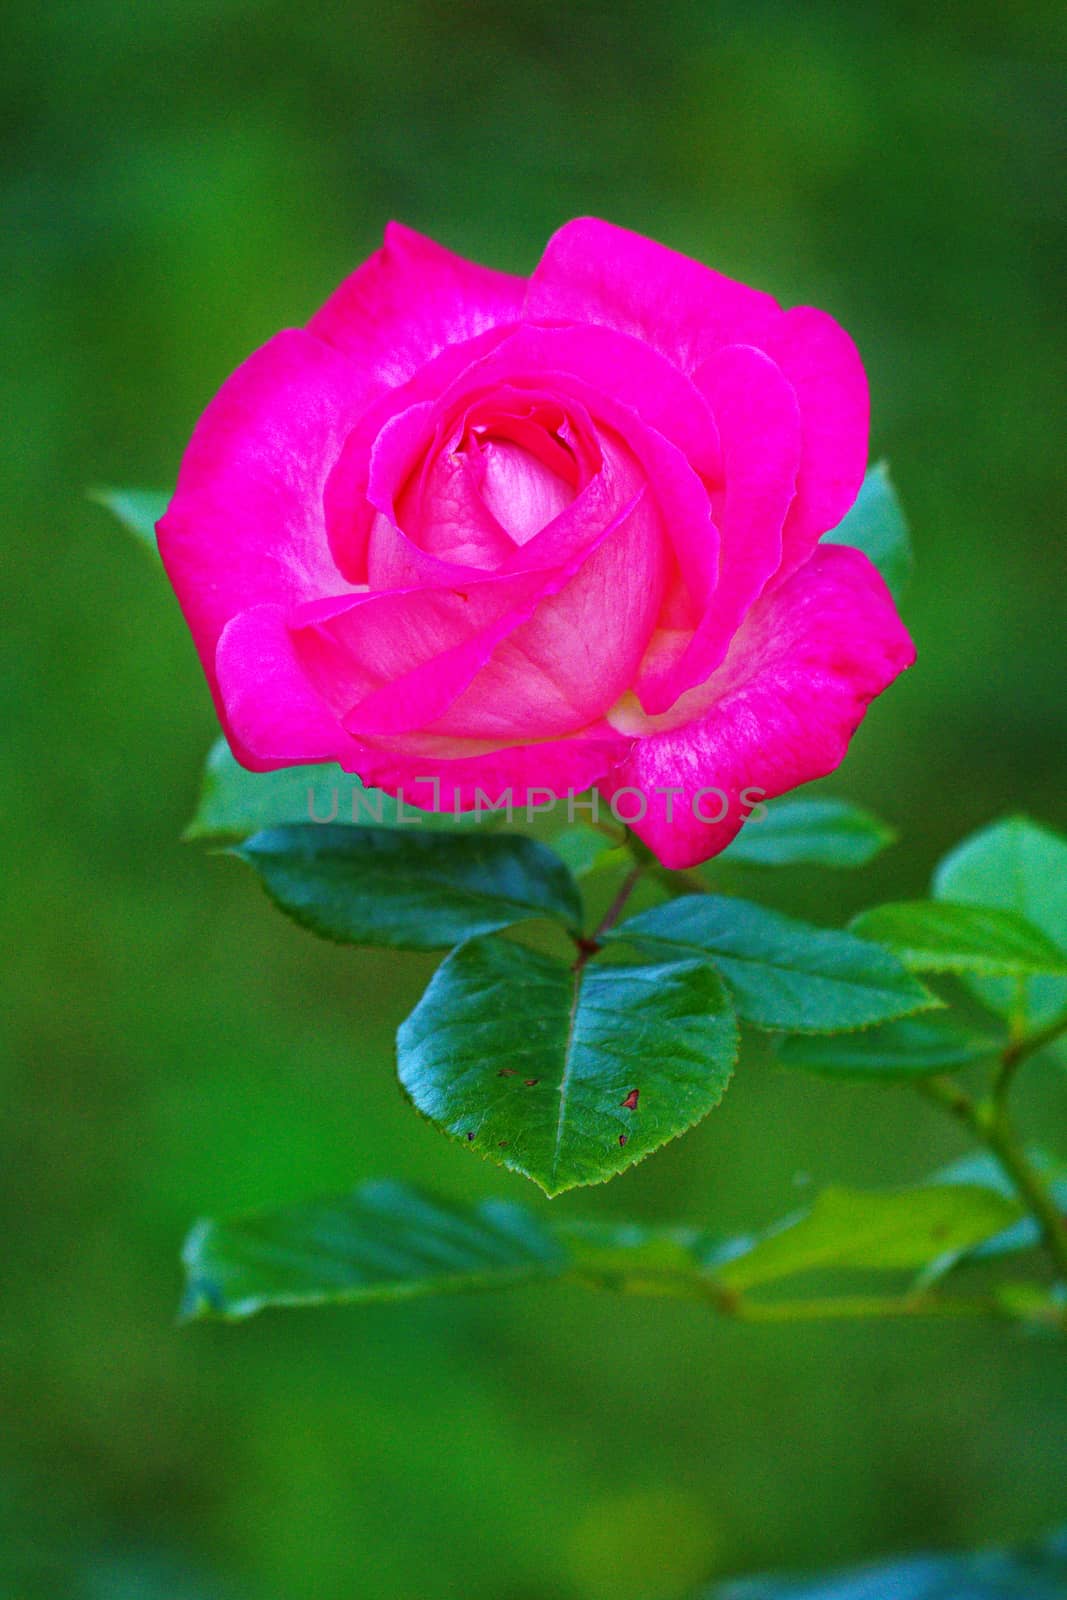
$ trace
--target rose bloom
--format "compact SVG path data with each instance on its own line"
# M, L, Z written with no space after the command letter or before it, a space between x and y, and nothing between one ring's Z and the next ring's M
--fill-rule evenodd
M849 336L821 310L793 309L643 237L594 219L576 219L556 232L528 280L471 263L400 225L388 226L383 247L348 278L303 329L279 332L229 378L197 424L158 535L163 559L198 648L223 727L237 760L254 771L328 760L411 803L450 811L596 788L668 867L689 867L726 847L757 797L773 797L837 768L869 703L913 660L913 649L881 577L861 552L818 542L849 510L864 476L869 401L863 367Z

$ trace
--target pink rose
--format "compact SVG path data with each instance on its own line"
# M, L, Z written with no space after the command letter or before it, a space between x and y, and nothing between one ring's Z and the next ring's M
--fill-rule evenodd
M435 778L442 810L465 809L536 789L562 796L596 786L669 867L688 867L724 849L749 812L745 789L772 797L836 768L869 703L913 660L913 649L880 575L860 552L818 542L849 510L865 473L869 405L864 370L851 340L827 314L806 307L783 312L774 300L640 236L589 218L559 229L528 281L470 263L395 223L380 250L346 280L304 329L280 332L232 374L197 425L158 539L236 757L253 770L326 760L425 807Z

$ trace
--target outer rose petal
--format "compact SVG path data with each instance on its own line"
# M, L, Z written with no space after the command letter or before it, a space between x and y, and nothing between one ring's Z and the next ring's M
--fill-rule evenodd
M771 328L761 343L792 384L800 406L803 446L794 502L784 527L781 577L787 576L810 555L822 534L837 526L852 505L862 483L867 463L869 426L869 393L865 371L853 340L832 317L816 309L801 306L784 314Z
M218 675L224 702L222 723L238 760L253 770L332 760L370 784L402 795L410 806L449 811L496 803L509 788L520 807L549 790L558 795L583 792L626 755L633 741L605 723L597 723L570 739L492 749L472 741L445 741L423 734L390 741L387 749L350 737L314 689L298 661L282 607L260 606L234 619L225 630L218 650ZM440 784L440 806L433 807L433 782Z
M570 738L489 749L474 741L437 740L431 735L416 736L378 749L366 741L352 744L347 755L339 758L344 769L356 771L365 782L395 795L402 791L405 803L446 812L477 809L497 804L510 790L514 806L540 806L547 797L577 796L587 790L625 757L633 741L600 721ZM433 806L433 782L440 786L440 806Z
M801 416L793 388L773 361L753 346L729 345L719 350L697 373L695 381L708 399L719 426L725 484L715 511L721 542L718 584L695 634L673 661L653 655L636 687L643 709L652 714L664 712L687 690L704 681L724 659L732 639L747 612L781 564L782 529L792 502L801 454Z
M265 603L287 605L351 589L334 566L326 537L322 505L324 482L364 400L360 387L344 359L304 331L279 333L232 374L199 420L182 462L176 492L158 527L160 554L188 622L212 690L216 693L215 650L222 629L236 614Z
M850 507L862 481L867 452L868 400L865 372L851 339L829 315L805 306L783 313L775 300L644 237L589 217L568 223L553 236L530 280L526 302L527 319L602 323L650 344L688 373L693 373L724 344L753 344L774 358L796 390L804 426L804 450L795 503L783 535L783 578L808 556L822 534L838 524Z
M308 324L309 331L344 352L378 389L395 387L408 381L420 368L448 346L462 343L500 325L520 320L526 280L470 262L401 224L392 222L386 227L383 246L346 279Z
M822 546L789 580L759 600L737 636L724 664L699 694L710 697L705 710L688 723L639 738L629 758L597 787L609 798L624 786L640 790L647 800L647 816L630 824L668 868L688 868L722 851L738 831L749 809L740 794L747 788L764 791L754 799L770 798L835 770L868 706L914 659L914 648L879 574L863 554L846 546ZM693 799L701 789L720 789L729 799L722 821L707 823L693 815ZM711 793L700 803L706 815L718 816L722 799ZM628 818L638 804L629 800L619 806ZM656 789L675 789L673 802Z
M552 236L529 282L525 311L527 320L604 324L639 339L691 374L723 343L760 342L755 334L780 311L776 301L648 238L594 218L578 218L566 224Z
M232 748L242 764L256 771L284 765L343 759L352 744L329 707L312 686L297 657L282 606L262 605L243 613L229 622L220 639L216 661L220 703L220 717Z

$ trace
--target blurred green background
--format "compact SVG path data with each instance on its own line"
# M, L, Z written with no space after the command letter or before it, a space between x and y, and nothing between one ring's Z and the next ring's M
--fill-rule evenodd
M617 1302L563 1289L177 1329L178 1247L193 1217L297 1198L388 1173L461 1197L498 1193L543 1206L531 1187L453 1147L403 1105L391 1074L391 1035L428 976L429 962L326 947L282 921L238 864L178 845L214 722L190 642L162 577L84 495L88 483L169 485L194 418L232 367L280 326L302 322L396 216L472 256L524 272L562 219L591 211L653 235L781 297L831 309L857 337L872 379L875 453L888 455L913 525L920 563L908 610L920 665L875 709L831 790L866 802L901 827L904 842L863 874L780 873L756 892L832 921L877 898L922 893L935 859L958 835L1010 808L1064 824L1063 542L1062 332L1056 282L1064 247L1059 76L1066 12L1042 3L947 8L735 3L309 5L232 0L8 0L4 15L5 416L4 668L5 1008L0 1365L0 1595L426 1600L671 1600L705 1577L782 1563L823 1565L892 1549L1027 1537L1067 1514L1063 1350L979 1325L742 1329L684 1305ZM695 1132L607 1188L554 1202L561 1213L698 1219L731 1231L778 1216L814 1181L878 1182L919 1177L961 1145L908 1095L794 1079L752 1054L719 1111ZM1067 1084L1035 1069L1026 1090L1032 1127L1062 1126Z

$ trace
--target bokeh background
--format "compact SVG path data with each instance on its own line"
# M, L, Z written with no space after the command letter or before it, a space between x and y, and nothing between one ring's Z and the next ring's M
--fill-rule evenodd
M1064 258L1059 80L1066 12L1041 2L953 7L615 0L612 5L152 0L6 0L3 69L5 294L4 561L4 1004L0 1349L0 1593L10 1597L280 1600L671 1600L715 1574L1034 1534L1067 1514L1063 1351L979 1325L745 1330L684 1305L613 1301L562 1289L347 1312L267 1316L243 1327L176 1327L179 1246L191 1220L396 1175L462 1198L498 1193L542 1206L531 1187L453 1147L403 1105L391 1075L391 1035L427 978L429 962L322 946L280 919L239 864L178 844L214 724L190 642L160 573L84 496L92 482L167 487L195 416L231 368L280 326L302 322L396 216L470 255L523 272L562 219L590 211L654 235L782 298L829 308L857 337L873 384L875 452L889 456L912 523L920 562L908 607L921 662L874 711L830 791L864 801L899 825L904 842L862 874L780 873L756 892L834 922L879 897L921 894L937 856L963 832L1013 808L1064 824L1063 541L1062 329L1056 279ZM730 1230L770 1221L814 1183L908 1180L959 1152L954 1132L905 1094L792 1079L753 1053L719 1111L688 1137L603 1190L557 1200L561 1213L699 1220ZM1062 1125L1067 1084L1035 1069L1026 1092L1031 1127Z

